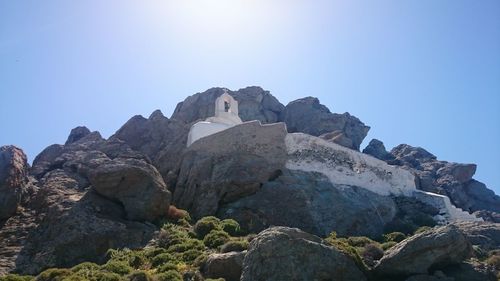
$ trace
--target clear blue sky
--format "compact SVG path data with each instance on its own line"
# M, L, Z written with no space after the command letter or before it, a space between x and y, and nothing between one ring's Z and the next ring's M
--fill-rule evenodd
M132 116L138 113L147 116L158 107L169 117L176 104L187 96L214 86L236 89L250 85L260 85L285 103L300 97L316 96L334 112L350 112L372 127L364 145L372 138L382 139L389 149L402 142L423 147L444 160L478 163L477 178L500 194L500 1L421 0L405 1L184 0L174 1L44 1L0 0L0 144L15 144L24 149L31 160L47 145L64 142L71 128L84 124L108 137Z

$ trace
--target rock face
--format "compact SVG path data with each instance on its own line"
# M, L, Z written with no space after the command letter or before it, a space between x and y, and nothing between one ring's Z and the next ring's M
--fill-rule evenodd
M214 215L220 204L231 202L254 193L259 190L262 184L277 176L284 167L286 159L286 150L284 140L287 131L282 123L262 126L257 120L237 126L211 136L199 140L191 145L184 155L174 193L174 204L181 208L189 210L191 215L197 218L208 215Z
M143 247L151 238L156 228L150 224L131 221L126 218L151 220L161 215L160 210L167 210L169 194L158 172L151 166L147 157L133 150L123 141L116 139L106 141L95 131L80 138L76 138L67 145L53 145L44 150L34 161L32 173L37 180L38 189L23 206L23 212L15 215L0 229L0 238L9 237L8 230L17 229L23 233L23 240L2 239L0 245L7 241L6 249L15 249L9 253L9 258L3 262L0 258L0 272L15 270L21 273L35 274L48 267L70 267L77 263L85 261L102 262L108 248L132 248ZM115 192L110 192L110 188L116 188ZM92 183L97 184L97 188L93 187ZM158 201L165 205L160 207Z
M254 194L228 204L222 205L217 215L224 218L234 218L246 229L252 232L257 232L273 225L296 227L308 232L325 237L334 229L339 235L359 235L376 237L382 233L385 225L394 219L396 212L396 206L390 197L382 196L359 187L334 185L322 174L309 172L284 170L282 175L272 181L266 183Z
M363 149L363 153L368 154L376 158L384 161L393 160L394 156L388 152L387 151L382 141L376 139L372 139L369 143L367 147Z
M91 132L88 128L83 126L79 126L71 130L70 135L69 135L65 144L66 145L73 143L77 141L90 134Z
M119 201L124 207L128 220L152 221L162 216L166 215L170 203L171 195L157 170L151 165L142 160L134 159L116 159L100 165L90 172L89 178L91 184L96 191L103 196L112 200Z
M26 156L22 150L14 146L2 146L0 149L0 221L8 218L15 213L20 202L24 187L28 181L27 174L28 176L28 165Z
M429 268L438 266L443 267L447 265L459 263L471 255L472 249L471 245L467 240L465 236L456 225L449 225L443 227L435 228L408 238L388 250L375 268L375 272L381 275L391 275L398 276L403 275L424 274L428 273Z
M258 120L264 123L275 123L279 121L279 116L284 107L277 99L268 92L259 87L248 87L236 91L232 91L225 88L212 88L202 93L198 93L190 97L178 104L171 118L180 120L186 123L191 123L199 120L203 120L207 118L215 115L215 100L221 95L226 92L236 99L239 105L239 114L242 121L247 121Z
M182 121L166 118L158 109L147 119L141 116L135 116L128 121L109 139L117 139L123 141L133 149L149 157L152 163L162 175L165 181L169 181L170 174L176 173L181 159L180 157L186 146L187 139L190 126Z
M359 150L360 145L367 134L370 128L363 123L357 118L348 113L340 114L331 113L327 107L321 104L317 98L307 97L289 103L285 108L281 114L280 120L286 123L289 133L300 132L316 136L324 135L324 138L356 150Z
M500 249L500 223L478 222L462 222L457 224L460 229L465 235L471 244L480 246L482 250L488 251L496 249Z
M239 281L242 272L243 262L245 256L247 251L241 252L232 252L220 254L213 254L209 255L205 264L202 269L204 277L211 278L223 278L227 281Z
M277 281L294 280L298 281L302 280L306 281L311 280L366 280L366 278L350 257L336 249L323 243L321 239L317 237L293 228L279 227L274 227L261 232L251 243L248 253L245 257L243 264L243 272L241 278L242 281L262 280L273 280Z
M494 192L486 188L484 184L473 179L472 178L476 170L476 165L472 164L467 164L451 163L437 160L435 156L422 148L402 144L391 150L393 158L386 161L390 164L403 166L415 173L417 175L419 182L418 188L426 191L445 195L449 197L454 205L464 210L471 212L482 210L500 212L500 197L494 194Z

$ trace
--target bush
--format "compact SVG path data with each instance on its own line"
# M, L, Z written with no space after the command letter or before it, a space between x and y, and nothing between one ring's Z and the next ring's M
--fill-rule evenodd
M174 256L171 254L167 253L163 253L156 256L152 259L152 265L153 267L157 267L159 266L175 260Z
M367 237L363 236L353 236L355 237L351 237L347 238L348 244L354 247L365 247L366 245L376 243L376 242Z
M224 244L230 240L230 236L225 231L219 230L213 230L208 234L207 234L203 240L203 242L207 247L212 248L216 248Z
M395 241L389 241L391 242L386 242L381 245L381 248L385 251L391 248L398 243L394 242Z
M204 239L207 234L208 234L212 231L221 229L220 224L220 220L217 218L212 216L208 216L201 219L194 225L193 230L196 234L199 239Z
M182 281L182 276L177 271L172 270L162 273L156 275L155 278L158 281Z
M241 230L240 226L238 222L232 219L224 219L226 220L222 220L220 224L222 229L230 235L233 236L238 236L241 234Z
M225 279L223 278L211 279L213 278L207 278L209 279L205 279L205 281L225 281Z
M194 249L197 250L205 250L205 248L204 244L200 240L194 239L186 239L181 242L181 243L174 245L173 245L168 248L168 252L171 253L177 252L178 253L183 252Z
M131 273L132 269L128 264L127 262L123 261L110 260L104 265L102 267L103 270L121 275L125 275Z
M239 252L243 251L248 249L249 243L248 241L244 240L232 240L227 242L223 245L222 246L220 250L221 253L225 253L234 251Z
M398 242L398 243L406 239L406 235L404 233L400 232L393 232L384 235L384 242Z
M84 271L98 271L100 270L100 266L94 263L89 262L85 262L80 264L79 264L70 269L72 270L70 271L77 273L75 272Z
M423 226L419 227L419 228L415 230L414 234L418 234L429 230L432 228L428 226Z
M182 227L172 224L168 223L170 224L165 224L160 232L158 242L160 247L167 248L173 245L178 244L183 242L184 240L189 238L187 230Z
M149 273L145 271L135 271L127 276L127 280L134 281L152 281L153 279Z
M64 269L52 268L53 269L48 269L39 274L35 279L37 281L61 281L67 277L71 276L73 273L72 271L68 269Z
M8 275L1 277L0 276L0 281L30 281L34 279L34 277L32 276L23 276L15 274L8 274Z
M177 265L171 262L168 262L160 266L157 270L157 272L161 272L159 273L166 272L172 270L177 270Z
M366 272L368 270L366 266L362 260L360 256L354 247L349 244L347 239L343 238L337 238L336 232L332 232L329 237L325 238L325 241L330 245L334 247L338 250L350 256L355 262L360 269Z
M184 262L188 263L192 263L194 261L198 258L198 256L202 255L205 252L195 249L191 249L182 253L178 254L178 258Z
M86 280L97 281L120 281L122 280L121 276L115 273L107 272L97 272L91 277L87 277Z

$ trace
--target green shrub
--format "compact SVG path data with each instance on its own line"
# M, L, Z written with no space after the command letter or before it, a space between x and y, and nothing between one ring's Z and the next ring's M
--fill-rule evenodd
M178 254L177 257L182 261L187 263L191 263L197 259L198 257L199 256L203 254L205 252L195 249L191 249L184 252Z
M232 219L225 219L221 221L220 225L222 229L230 235L233 236L238 236L241 234L241 230L240 226L238 222Z
M102 271L101 272L97 272L91 277L87 278L87 280L96 281L120 281L122 280L121 276L115 273L114 273Z
M248 249L249 243L248 241L244 240L231 240L222 245L222 246L220 250L221 253L225 253L235 251L240 252Z
M378 260L379 260L383 257L384 253L383 249L377 244L374 243L366 245L363 249L362 254L362 255L365 259Z
M221 229L220 222L221 221L217 218L212 216L208 216L201 219L197 221L193 228L193 230L196 234L199 239L204 239L207 234L214 230L218 230Z
M348 244L354 247L365 247L366 245L376 243L376 242L367 237L363 236L355 236L347 238Z
M159 266L175 260L174 256L171 254L167 253L163 253L156 256L152 259L152 265L153 267L157 267Z
M158 281L182 281L182 277L179 272L172 270L169 271L155 275L155 279Z
M225 279L223 278L211 279L213 278L207 278L209 279L205 279L205 281L225 281Z
M67 277L71 276L73 273L72 271L68 269L64 269L52 268L53 269L48 269L39 274L35 279L37 281L61 281Z
M8 274L8 275L1 277L0 276L0 281L30 281L34 279L36 277L30 276L23 276L15 274Z
M186 229L180 226L173 224L168 223L163 226L161 231L160 232L158 242L160 247L167 248L173 245L181 243L186 239L190 238Z
M166 249L162 248L147 248L149 249L145 249L144 254L146 258L151 259L152 259L157 256L164 253L168 253L168 251Z
M428 226L422 226L418 228L417 228L414 233L414 234L418 234L429 230L432 228Z
M153 279L151 275L148 272L144 271L135 271L133 272L127 276L127 280L132 281L152 281Z
M77 273L75 272L84 271L98 271L100 270L100 266L94 263L89 262L86 262L79 264L71 268L71 271Z
M111 260L102 266L103 271L104 270L121 275L125 275L130 273L133 269L130 267L126 261L121 261Z
M361 269L366 272L368 271L368 270L355 248L348 243L348 239L344 238L337 238L336 232L332 232L329 237L325 238L325 242L330 245L334 247L338 250L348 255L353 259L360 269Z
M224 244L230 240L230 236L225 231L219 230L213 230L208 234L207 234L203 240L203 242L207 247L212 248L216 248Z
M183 240L180 244L173 245L168 248L168 252L171 253L178 252L176 253L184 252L188 250L196 249L197 250L205 250L205 247L202 241L195 239L189 239L191 238Z
M397 243L393 241L388 241L390 242L386 242L381 245L381 248L385 251L391 248L395 245L397 244Z
M390 232L392 233L385 234L384 237L384 242L398 242L398 243L406 239L406 235L404 233L400 232Z
M157 272L161 272L159 273L166 272L172 270L177 270L177 265L171 262L168 262L160 266L157 270Z

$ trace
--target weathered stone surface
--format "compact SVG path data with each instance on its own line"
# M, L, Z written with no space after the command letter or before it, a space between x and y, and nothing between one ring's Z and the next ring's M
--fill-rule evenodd
M190 126L182 121L174 119L167 119L158 109L147 119L139 115L132 118L123 125L110 139L118 139L123 141L128 144L131 148L142 153L150 158L153 164L167 181L169 173L176 173L181 160L181 156L186 147L187 138ZM167 182L168 186L175 185L175 178L172 183Z
M465 236L455 224L442 227L434 228L430 230L416 235L404 240L388 250L375 268L375 272L380 275L401 275L426 274L431 267L440 268L452 264L458 264L471 255L472 249L471 245L467 240Z
M315 136L318 136L336 131L335 137L329 139L336 140L342 145L350 145L349 148L359 150L360 145L367 134L370 128L363 123L357 118L347 113L341 114L331 113L327 107L321 104L317 98L307 97L289 103L283 111L280 117L280 121L286 122L289 133L297 132L301 132ZM328 135L324 137L328 138Z
M239 281L242 273L243 261L247 251L241 252L231 252L219 254L213 254L209 255L202 269L204 277L209 278L223 278L227 281Z
M166 215L170 203L171 195L157 170L151 165L142 160L134 159L115 159L99 165L89 173L89 177L91 185L98 193L107 198L118 201L123 204L128 220L153 221L162 216Z
M496 281L498 280L494 273L492 269L485 265L477 262L469 261L471 262L464 262L457 265L453 265L443 269L444 273L455 281Z
M83 126L79 126L71 130L70 135L69 135L65 144L66 145L76 142L90 134L91 132L87 127Z
M343 186L334 186L324 175L308 172L284 170L282 175L272 181L265 183L260 190L254 194L241 199L235 202L222 205L217 215L224 218L235 218L243 228L253 232L257 232L273 225L296 227L323 237L334 231L343 236L354 235L377 237L383 233L384 226L395 218L396 206L390 197L382 196L359 187Z
M478 222L463 222L457 224L461 231L464 233L471 244L480 246L483 250L488 251L496 249L500 249L500 223Z
M203 216L216 214L219 204L231 202L254 193L259 190L262 184L275 177L284 167L286 159L286 149L284 141L286 130L283 122L271 125L262 125L257 121L245 123L199 140L191 145L184 155L175 189L173 202L178 207L188 210L193 217L198 218Z
M26 156L22 150L14 146L2 146L0 149L0 221L8 218L15 213L20 202L24 187L28 181L28 165Z
M251 243L247 254L243 263L243 272L241 277L241 281L268 280L282 281L289 280L302 280L306 281L313 280L357 280L361 281L367 279L349 256L332 247L325 244L319 237L303 232L299 229L283 227L272 227L260 233Z
M390 151L394 159L385 160L390 164L404 166L416 174L419 181L418 188L429 192L441 194L448 196L453 204L465 211L472 212L482 210L500 212L500 197L496 195L482 183L477 181L472 178L476 170L476 165L472 164L466 164L452 163L437 160L435 156L422 148L401 144Z
M394 158L394 156L387 151L382 141L381 141L377 139L372 139L369 143L367 147L362 151L363 153L368 154L378 159L386 161Z
M190 123L210 117L214 116L215 112L215 100L221 95L226 92L236 99L239 105L239 112L240 118L244 121L260 120L263 123L277 123L279 116L284 107L278 100L268 92L259 87L248 87L236 91L232 91L225 88L212 88L204 92L195 94L178 104L171 118L181 120L186 123Z

